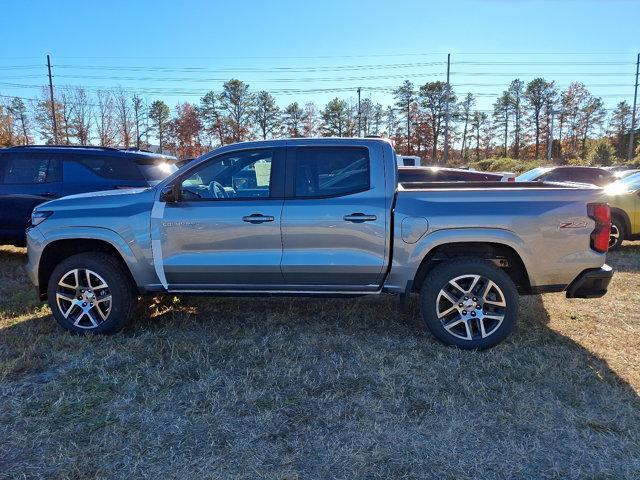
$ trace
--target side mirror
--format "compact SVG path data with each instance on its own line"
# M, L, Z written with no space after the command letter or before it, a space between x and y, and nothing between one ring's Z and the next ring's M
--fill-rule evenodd
M160 197L160 201L168 203L173 203L179 201L180 197L180 183L174 183L163 188Z

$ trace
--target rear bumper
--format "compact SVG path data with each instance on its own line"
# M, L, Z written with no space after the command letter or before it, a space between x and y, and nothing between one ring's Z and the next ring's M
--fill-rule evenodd
M598 268L584 270L566 289L566 298L599 298L606 294L609 283L613 275L613 270L609 265L604 265Z

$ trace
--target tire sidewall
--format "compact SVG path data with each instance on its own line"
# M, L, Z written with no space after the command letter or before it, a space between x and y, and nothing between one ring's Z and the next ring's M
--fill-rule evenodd
M130 318L135 298L129 279L113 260L109 255L84 253L64 259L53 271L49 280L47 292L49 305L56 320L62 327L76 334L85 334L89 333L102 334L110 334L119 331ZM112 297L111 304L111 311L108 318L94 329L86 329L74 326L72 322L66 319L58 307L56 297L57 286L60 279L70 271L77 268L89 269L101 276L108 285Z
M437 339L446 344L455 346L464 349L485 349L496 345L504 340L514 329L518 314L518 295L516 287L510 277L503 271L488 261L480 259L457 259L455 260L447 261L435 267L425 278L421 291L421 311L423 319L427 327ZM492 280L502 291L506 301L505 316L498 330L483 339L464 340L454 336L445 329L437 315L437 298L441 288L445 286L450 280L456 277L469 274L480 275Z

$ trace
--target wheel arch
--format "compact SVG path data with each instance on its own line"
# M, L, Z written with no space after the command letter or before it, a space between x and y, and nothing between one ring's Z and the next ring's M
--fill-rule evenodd
M44 248L40 257L38 268L38 292L41 299L45 300L47 296L47 287L49 279L53 271L58 264L67 258L80 253L93 252L99 252L108 254L117 260L128 274L131 280L135 285L139 285L134 276L125 259L127 253L133 257L133 253L129 250L123 254L121 247L104 238L76 237L74 238L61 238L50 241Z
M631 222L629 216L625 210L615 207L611 207L611 214L612 218L618 218L622 221L625 231L625 235L623 239L627 239L632 232L631 226Z
M524 294L532 294L532 287L526 267L519 253L512 247L503 243L495 242L461 241L444 243L435 246L426 253L419 266L413 279L412 286L413 291L418 291L428 273L436 266L442 262L450 259L464 257L490 260L507 273L514 283L519 293Z

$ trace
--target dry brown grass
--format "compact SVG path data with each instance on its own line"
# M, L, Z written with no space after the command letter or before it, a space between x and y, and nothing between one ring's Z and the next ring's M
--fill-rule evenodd
M35 297L22 271L23 250L0 248L0 477L5 478L457 478L640 478L640 345L640 245L630 243L610 259L618 270L607 296L599 300L569 301L561 295L523 298L520 323L514 335L501 345L487 352L465 352L441 346L423 328L414 312L401 316L392 297L336 300L282 299L194 299L154 302L148 316L116 337L74 337L58 328Z

